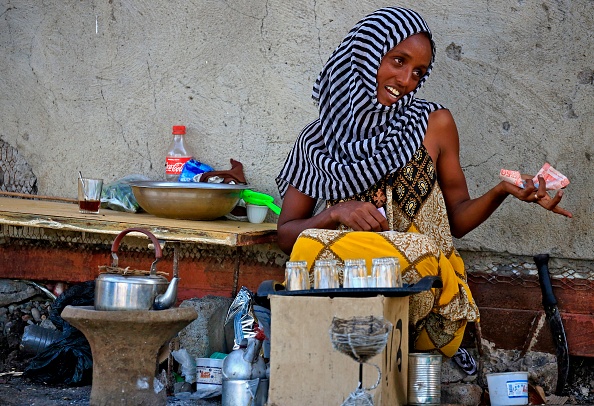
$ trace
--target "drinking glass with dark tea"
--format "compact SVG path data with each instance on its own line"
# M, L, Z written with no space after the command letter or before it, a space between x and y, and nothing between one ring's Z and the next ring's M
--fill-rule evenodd
M78 195L79 213L94 214L99 213L100 203L103 181L102 179L84 178L79 176L78 183Z

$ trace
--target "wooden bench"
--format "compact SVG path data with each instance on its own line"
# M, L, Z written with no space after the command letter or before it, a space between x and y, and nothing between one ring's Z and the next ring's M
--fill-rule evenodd
M0 278L23 279L45 281L60 281L72 283L95 279L99 272L98 266L111 264L111 243L121 231L134 227L147 229L164 243L164 259L158 263L159 271L172 272L174 252L179 252L178 270L181 278L178 296L179 300L207 295L233 296L242 285L255 290L262 280L283 278L284 270L273 258L281 253L276 246L276 224L270 223L255 224L224 219L213 221L194 221L160 218L144 213L129 213L103 209L96 215L79 213L77 205L71 203L0 197ZM148 270L154 257L154 251L148 248L149 240L141 234L131 234L124 238L120 252L120 266ZM257 246L261 250L270 250L269 259L264 255L251 253L249 248Z

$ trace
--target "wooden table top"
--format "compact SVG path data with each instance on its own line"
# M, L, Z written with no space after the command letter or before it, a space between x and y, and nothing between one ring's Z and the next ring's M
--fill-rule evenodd
M136 227L147 229L160 240L176 242L190 242L230 246L243 246L276 242L276 223L253 224L248 222L227 220L203 221L184 220L161 218L145 213L133 213L121 212L108 209L101 209L99 214L85 214L79 213L77 205L72 203L5 197L0 197L0 224L17 226L47 228L51 229L117 235L125 229Z

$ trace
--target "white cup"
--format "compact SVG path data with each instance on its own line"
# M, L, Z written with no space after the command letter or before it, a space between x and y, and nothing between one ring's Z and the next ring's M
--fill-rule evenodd
M266 216L268 211L268 207L266 206L259 205L247 204L246 208L247 210L247 215L249 222L254 223L262 223Z

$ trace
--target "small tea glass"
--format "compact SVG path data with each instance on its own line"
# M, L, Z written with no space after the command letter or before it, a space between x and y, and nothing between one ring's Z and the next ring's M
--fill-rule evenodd
M79 212L87 214L95 214L99 213L101 196L103 183L103 179L97 179L78 177L78 196Z
M391 288L402 287L402 282L399 262L397 258L393 257L383 257L381 258L376 258L372 259L372 278L375 279L377 287L386 287Z
M344 262L343 285L344 288L362 288L367 287L367 270L366 263L364 259L346 259Z
M309 274L306 261L289 261L286 263L285 276L285 289L289 291L300 290L310 290L310 283Z
M314 264L314 289L334 289L340 287L338 273L337 264L337 260L316 260Z

